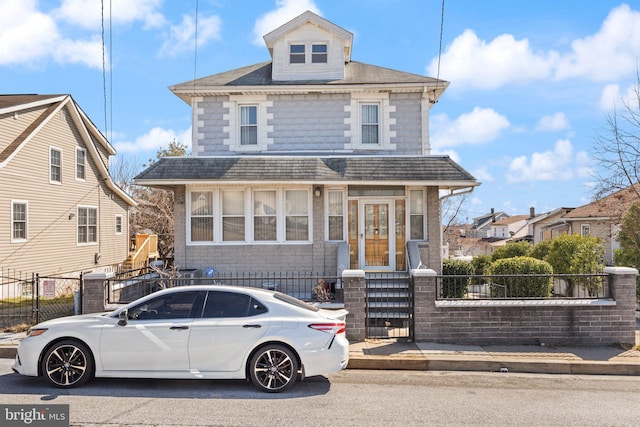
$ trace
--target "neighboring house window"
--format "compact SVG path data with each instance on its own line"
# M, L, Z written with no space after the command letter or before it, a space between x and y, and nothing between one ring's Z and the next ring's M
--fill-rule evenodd
M122 234L123 232L123 219L122 215L116 215L115 218L115 234L118 235Z
M327 209L328 220L327 218L328 228L328 240L333 241L340 241L344 240L344 210L343 193L342 191L330 190L327 193L328 204Z
M581 227L581 235L584 236L589 236L590 234L590 225L588 224L582 224Z
M379 144L379 104L361 104L361 126L362 134L361 132L362 144Z
M97 243L97 221L98 213L97 208L91 207L78 207L78 219L77 223L78 229L78 243L81 244Z
M305 63L305 44L291 44L290 47L290 63L293 64Z
M544 231L542 230L540 230L538 234L539 236L539 241L543 241L544 239Z
M325 44L313 44L312 47L312 63L327 63L328 56L327 55L327 45Z
M277 241L277 227L276 190L261 191L253 192L253 208L254 230L254 240L259 241Z
M245 241L245 191L225 190L222 193L222 237L223 241Z
M424 196L422 190L410 190L410 240L424 240Z
M62 170L62 151L55 148L50 148L50 183L61 183Z
M258 144L257 131L257 105L242 105L240 108L240 145L243 146L252 145L254 146Z
M285 190L285 239L288 241L309 241L309 192L306 190Z
M76 180L85 180L86 174L86 150L81 148L77 148L76 153Z
M27 201L12 201L11 208L11 224L12 231L11 238L11 242L23 242L27 241L27 218Z
M213 192L209 191L195 191L191 193L191 211L190 215L191 237L191 242L212 242L214 238L213 233Z

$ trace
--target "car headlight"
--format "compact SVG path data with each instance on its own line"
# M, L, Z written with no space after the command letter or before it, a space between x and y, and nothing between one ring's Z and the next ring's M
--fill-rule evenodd
M33 337L41 335L45 333L48 329L46 328L30 328L27 332L26 336L29 337Z

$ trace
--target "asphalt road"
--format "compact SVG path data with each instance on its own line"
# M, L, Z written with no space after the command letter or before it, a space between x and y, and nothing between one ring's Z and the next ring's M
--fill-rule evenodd
M243 381L219 381L129 380L97 379L78 389L62 390L49 387L44 381L15 375L10 370L11 360L0 359L0 404L70 404L71 426L361 426L421 426L426 425L509 426L518 425L541 426L631 426L640 423L640 377L545 375L490 373L390 371L346 371L328 378L320 377L309 379L283 394L265 394L254 390L253 386Z

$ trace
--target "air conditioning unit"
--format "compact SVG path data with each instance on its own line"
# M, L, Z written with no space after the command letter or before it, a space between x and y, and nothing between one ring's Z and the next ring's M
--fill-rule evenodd
M203 281L197 280L202 278L202 269L186 269L184 270L179 270L178 272L180 277L173 280L174 286L183 286L200 284Z

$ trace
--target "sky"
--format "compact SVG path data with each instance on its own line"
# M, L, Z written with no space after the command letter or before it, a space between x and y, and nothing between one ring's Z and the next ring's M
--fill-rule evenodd
M172 85L271 59L262 36L308 9L354 34L352 60L450 81L449 87L430 111L430 138L433 154L447 154L481 182L465 201L462 222L484 214L493 208L511 215L528 214L532 206L538 214L562 207L579 207L593 200L594 154L598 136L606 132L606 119L630 99L640 62L640 0L627 1L541 0L534 1L486 0L196 0L0 0L0 94L70 94L118 151L113 160L139 169L174 139L191 146L191 109L167 88Z

